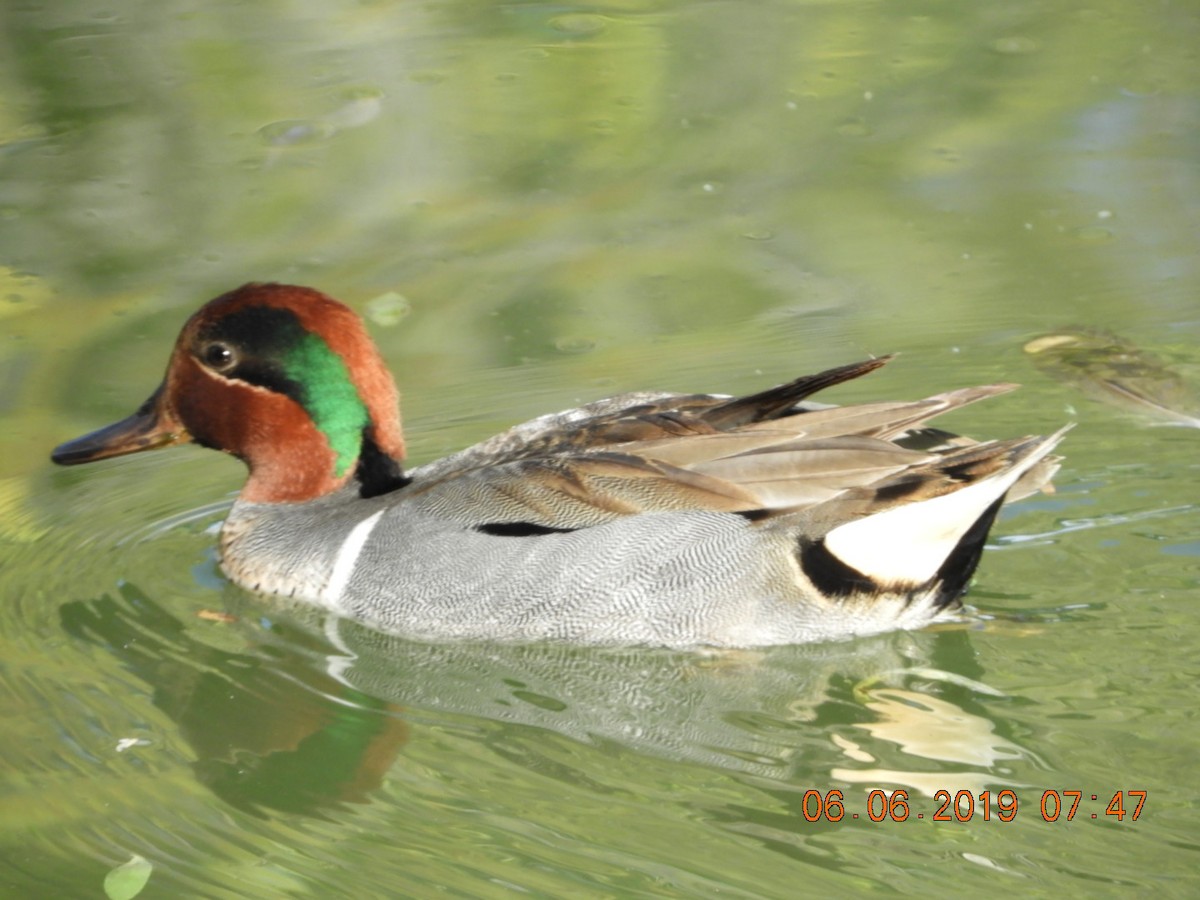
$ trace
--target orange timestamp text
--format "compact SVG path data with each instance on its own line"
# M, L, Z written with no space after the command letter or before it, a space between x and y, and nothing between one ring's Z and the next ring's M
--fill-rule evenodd
M933 798L936 807L928 813L915 810L906 790L887 791L876 789L868 792L862 813L848 811L842 790L832 789L823 793L811 788L803 793L801 812L806 821L840 822L848 817L854 821L862 818L874 822L903 822L911 818L964 823L974 820L1010 822L1015 820L1022 805L1013 789L981 792L937 790ZM1041 819L1046 822L1071 821L1077 818L1097 819L1103 816L1111 819L1137 821L1143 810L1148 792L1144 790L1127 790L1103 795L1071 789L1049 789L1042 792L1037 809Z

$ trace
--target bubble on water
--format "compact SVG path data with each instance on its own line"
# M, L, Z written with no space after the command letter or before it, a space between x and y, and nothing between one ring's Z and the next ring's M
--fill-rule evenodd
M577 355L587 353L595 349L596 341L585 336L573 335L558 337L554 342L554 346L559 352L570 355Z
M365 313L368 320L382 327L391 327L396 325L411 313L411 304L407 298L396 292L386 292L368 301L365 306Z
M360 84L345 88L339 93L344 102L349 102L373 99L382 99L385 95L383 89L375 85L369 84Z
M850 117L842 121L836 128L837 133L844 136L853 137L861 137L870 135L872 131L865 121L859 117Z
M697 189L698 193L708 196L713 196L722 193L724 189L724 185L720 182L716 181L705 181L699 185Z
M343 130L362 126L376 119L382 110L383 92L375 87L359 87L346 92L344 104L324 119L324 125L335 130Z
M746 239L754 241L768 241L773 239L775 235L770 229L751 229L743 232L741 236Z
M284 120L268 124L259 129L257 133L266 144L275 147L286 147L308 145L327 139L333 132L333 128L324 122L317 120Z
M423 70L410 73L409 80L418 84L438 84L443 82L449 77L446 72L435 70Z
M559 32L575 37L588 37L602 32L608 28L608 21L604 16L585 13L571 13L553 17L549 22L550 27Z
M1036 52L1039 48L1037 42L1030 38L1023 36L1006 36L993 41L990 46L994 52L1006 55L1024 55Z
M1078 240L1088 243L1103 243L1112 239L1114 235L1110 230L1099 226L1090 225L1077 228L1071 233Z

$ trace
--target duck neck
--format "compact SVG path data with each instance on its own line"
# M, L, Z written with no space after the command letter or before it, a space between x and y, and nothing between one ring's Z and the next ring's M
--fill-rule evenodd
M354 434L336 434L331 437L309 418L292 418L288 425L272 428L267 439L255 442L252 434L242 456L250 470L250 475L240 495L241 500L258 503L308 502L350 486L362 497L373 497L395 490L409 483L400 461L384 452L373 435L374 429L370 424Z
M362 496L377 496L407 484L402 467L403 450L394 387L386 397L373 396L374 402L363 402L358 387L347 378L307 379L305 383L290 382L284 390L213 376L187 358L170 375L177 383L166 393L174 399L173 417L185 422L195 442L231 453L244 461L251 472L239 498L254 503L307 502L354 484Z

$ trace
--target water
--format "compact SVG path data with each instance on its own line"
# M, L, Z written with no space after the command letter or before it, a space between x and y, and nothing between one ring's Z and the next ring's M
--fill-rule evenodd
M1200 580L1200 504L1195 429L1150 426L1037 371L1021 349L1035 335L1079 325L1110 330L1200 383L1195 147L1195 9L1102 5L708 4L156 4L151 11L67 1L7 10L0 66L0 695L0 895L102 896L106 873L138 856L151 865L143 897L529 895L790 896L805 892L1106 894L1125 887L1185 897L1196 865L1195 597ZM243 475L236 461L192 447L62 471L46 461L51 446L130 412L157 385L178 326L205 299L251 278L310 282L363 310L401 386L412 461L432 459L525 418L627 389L746 391L870 354L901 352L898 361L829 399L908 398L974 382L1024 381L1023 390L956 413L946 424L984 438L1043 433L1075 420L1055 494L1025 500L1002 516L969 598L976 612L960 625L835 644L714 655L643 650L427 645L398 641L236 591L215 568L212 535ZM1082 791L1074 818L1041 811L1045 792ZM937 792L971 792L975 813L960 822ZM1119 792L1124 818L1104 812Z

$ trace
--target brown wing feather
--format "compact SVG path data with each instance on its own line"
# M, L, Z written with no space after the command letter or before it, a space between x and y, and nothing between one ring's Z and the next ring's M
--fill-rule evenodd
M947 490L990 473L1004 457L1008 444L984 444L922 427L931 417L1014 388L1001 384L952 391L914 402L890 402L812 409L797 405L816 391L876 370L891 358L885 357L817 373L747 397L727 398L708 395L632 394L527 422L480 445L413 472L414 483L406 489L413 501L441 516L469 524L526 523L549 528L578 528L641 512L686 509L755 513L756 520L795 512L847 495L869 505L876 493ZM915 438L935 434L938 439L930 449L913 448L928 441ZM1036 487L1037 476L1024 479Z
M522 522L550 528L571 529L593 525L631 514L654 511L696 509L736 512L757 508L759 500L753 493L730 481L625 454L595 453L586 455L524 459L463 473L427 486L417 481L407 489L411 502L440 517L469 524Z

